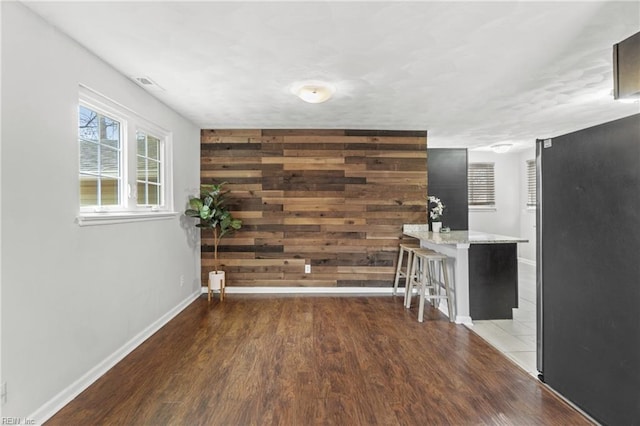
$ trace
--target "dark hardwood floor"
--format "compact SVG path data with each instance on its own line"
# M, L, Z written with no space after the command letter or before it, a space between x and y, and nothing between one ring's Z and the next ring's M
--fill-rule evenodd
M433 308L425 310L425 323L417 323L415 310L403 309L401 297L371 297L251 296L229 295L223 303L200 298L48 421L46 425L340 425L574 425L591 424L588 420L464 326L452 324Z

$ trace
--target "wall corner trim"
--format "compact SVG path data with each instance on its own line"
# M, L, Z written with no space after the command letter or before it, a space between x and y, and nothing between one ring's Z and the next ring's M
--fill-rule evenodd
M28 418L32 419L38 424L42 424L49 419L88 387L160 329L189 305L200 296L200 291L195 291L186 298L131 339L113 353L51 399L34 412Z
M536 262L535 260L531 260L523 257L518 257L518 262L528 265L532 266L536 266Z

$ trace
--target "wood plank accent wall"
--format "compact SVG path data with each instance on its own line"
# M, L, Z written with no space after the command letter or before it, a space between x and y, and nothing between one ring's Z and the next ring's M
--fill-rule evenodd
M243 220L243 228L222 240L218 257L227 275L227 286L392 287L398 248L404 223L426 223L427 145L426 131L300 130L201 130L201 183L226 182L234 200L231 206L235 216ZM207 284L208 273L213 267L212 234L202 231L202 283ZM311 264L311 273L304 274L304 264Z

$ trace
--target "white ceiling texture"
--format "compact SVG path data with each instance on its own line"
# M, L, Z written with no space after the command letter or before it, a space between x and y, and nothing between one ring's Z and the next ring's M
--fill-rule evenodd
M149 1L102 2L88 1L23 3L128 77L147 76L165 90L150 92L202 128L335 128L401 130L428 130L430 147L458 147L479 148L506 142L532 147L536 138L551 137L640 112L640 106L612 100L612 45L640 31L640 2L509 2L432 2L428 1L282 2ZM324 80L338 88L333 98L322 104L307 104L290 93L291 85L302 80Z

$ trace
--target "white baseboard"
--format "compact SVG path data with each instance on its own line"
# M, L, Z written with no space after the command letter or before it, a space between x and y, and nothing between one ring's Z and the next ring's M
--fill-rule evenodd
M172 319L196 299L200 296L200 292L196 291L189 296L172 309L139 333L117 350L93 368L38 409L28 418L34 420L37 424L41 424L45 422L114 366Z
M457 315L455 319L455 323L458 324L464 325L469 327L470 325L472 328L473 324L472 319L470 316L463 316Z
M382 295L392 295L393 287L241 287L227 286L224 291L229 294L343 294L364 295L371 294ZM404 288L398 288L397 293L404 295ZM207 287L202 287L201 293L207 294Z
M393 287L293 287L235 287L231 286L225 288L225 293L236 294L288 294L331 295L331 294L364 296L369 295L393 295ZM454 323L467 325L472 323L470 316L457 316ZM405 287L398 287L397 292L397 296L404 297ZM441 306L439 310L448 316L448 310L446 306ZM207 294L207 287L202 287L202 294Z

